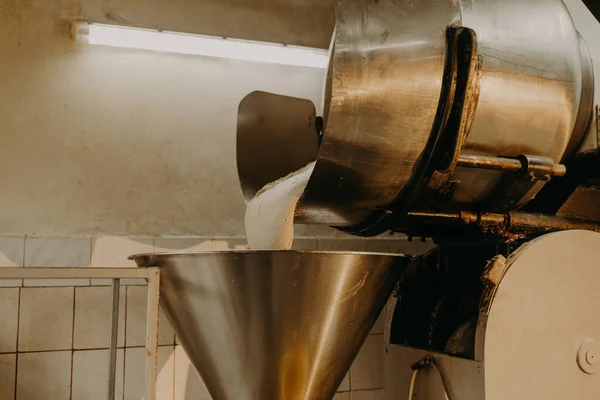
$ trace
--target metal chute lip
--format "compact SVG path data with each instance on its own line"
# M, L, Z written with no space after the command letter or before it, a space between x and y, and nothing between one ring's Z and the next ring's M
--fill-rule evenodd
M173 252L145 253L135 254L128 257L129 260L134 260L138 258L147 257L179 256L200 255L236 254L256 254L279 253L315 254L324 255L346 255L369 256L384 256L400 258L412 259L412 256L400 253L385 253L361 251L331 251L309 250L255 250L241 249L239 250L223 250L213 251L209 250L205 251L181 251Z

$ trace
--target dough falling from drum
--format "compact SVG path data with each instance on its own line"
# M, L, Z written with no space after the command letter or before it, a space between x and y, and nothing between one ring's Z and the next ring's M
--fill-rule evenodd
M296 206L306 186L314 168L316 162L311 162L301 169L265 186L248 202L245 217L245 226L248 243L251 249L274 250L286 250L292 247L294 235L294 219Z

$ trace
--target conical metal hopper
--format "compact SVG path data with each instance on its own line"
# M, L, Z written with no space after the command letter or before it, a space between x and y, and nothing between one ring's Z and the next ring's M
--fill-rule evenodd
M207 388L214 400L310 400L331 399L372 327L411 257L401 255L283 251L241 251L237 252L202 252L137 255L132 257L140 267L161 266L161 303L191 361L203 379Z

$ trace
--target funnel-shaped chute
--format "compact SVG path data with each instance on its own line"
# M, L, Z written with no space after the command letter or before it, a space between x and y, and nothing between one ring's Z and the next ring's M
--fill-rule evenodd
M203 379L207 388L214 400L329 400L335 392L382 309L410 258L405 256L359 253L337 253L282 251L243 251L239 252L224 252L139 255L132 257L140 267L161 266L161 303L191 361Z

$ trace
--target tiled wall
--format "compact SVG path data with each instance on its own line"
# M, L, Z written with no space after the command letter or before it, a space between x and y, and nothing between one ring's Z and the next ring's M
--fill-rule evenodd
M37 281L29 280L0 281L0 400L98 400L106 398L107 389L111 291L106 280L88 280ZM0 267L125 267L135 265L126 257L136 253L181 250L212 250L246 248L244 238L205 239L201 238L129 238L119 237L81 238L32 238L0 237ZM146 288L139 282L129 280L121 288L117 385L118 398L125 400L142 400L144 388ZM159 332L159 373L157 385L160 400L210 399L181 346L177 342L172 329L162 314ZM335 400L377 400L382 398L384 337L383 322L380 318L338 391ZM346 250L413 253L421 251L424 245L418 242L409 243L402 238L378 240L299 238L294 245L299 249Z

